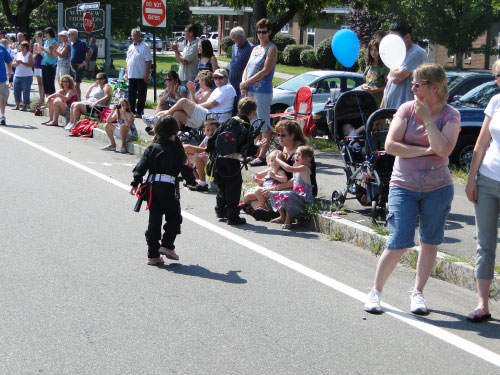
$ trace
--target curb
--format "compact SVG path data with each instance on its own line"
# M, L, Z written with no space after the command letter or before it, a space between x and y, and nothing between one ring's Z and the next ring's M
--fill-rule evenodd
M387 236L379 235L372 229L363 225L338 217L331 217L320 214L316 214L302 218L300 223L316 232L318 232L328 235L332 240L346 242L367 250L376 256L380 255L386 247ZM435 265L431 274L431 276L470 290L476 291L476 281L474 271L474 267L469 264L462 262L450 261L452 257L442 252L438 252ZM407 250L402 257L400 263L409 266L414 269L416 268L418 256L420 251L419 247L416 246ZM500 275L495 273L490 289L490 298L500 302ZM145 147L129 142L127 145L128 152L139 157L143 154ZM93 133L93 138L107 143L108 139L106 134L102 129L94 128Z
M320 214L316 214L305 220L303 224L318 232L324 233L334 240L350 243L368 250L377 256L381 254L385 247L388 237L378 234L372 229L354 222L337 217L330 217ZM471 290L476 292L476 283L474 267L467 263L451 261L452 257L442 252L438 252L435 265L431 274L431 276ZM403 255L400 263L407 265L414 269L416 268L420 247L416 246L407 250ZM490 289L490 298L500 302L500 275L496 273L492 281Z

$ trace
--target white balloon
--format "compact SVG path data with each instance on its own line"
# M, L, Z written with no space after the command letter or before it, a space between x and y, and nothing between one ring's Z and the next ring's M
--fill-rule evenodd
M380 57L384 64L391 69L396 69L400 67L404 60L406 55L406 49L405 44L403 40L400 36L394 34L390 34L385 36L380 43L379 50Z

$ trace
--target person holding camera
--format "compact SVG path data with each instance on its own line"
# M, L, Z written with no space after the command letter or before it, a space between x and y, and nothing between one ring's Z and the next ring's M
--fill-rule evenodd
M107 117L106 122L105 131L111 143L100 150L109 151L116 151L116 144L115 137L121 140L121 144L120 153L127 154L127 142L133 137L138 135L134 122L135 117L131 110L130 105L127 99L122 98L119 103L115 107L110 115Z

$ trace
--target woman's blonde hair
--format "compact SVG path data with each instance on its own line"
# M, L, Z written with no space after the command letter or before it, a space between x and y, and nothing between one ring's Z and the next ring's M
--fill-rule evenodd
M492 71L493 75L499 74L500 72L500 59L498 60L497 60L493 63L492 67Z
M413 74L416 79L423 81L434 86L438 89L438 96L440 100L444 103L446 103L448 98L448 89L446 75L444 70L442 66L438 64L432 63L427 63L421 65L415 70Z
M267 164L269 165L271 159L274 155L276 158L277 159L284 161L282 162L286 162L286 161L285 157L283 153L279 153L279 150L273 150L267 155L266 160Z
M59 81L59 85L62 89L63 87L62 81L65 79L68 79L69 83L69 88L74 90L75 84L74 80L72 76L68 74L65 75L61 76L61 77Z

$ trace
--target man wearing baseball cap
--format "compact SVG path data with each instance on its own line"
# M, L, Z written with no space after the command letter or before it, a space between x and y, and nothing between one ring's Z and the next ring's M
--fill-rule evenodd
M164 115L170 115L174 116L179 124L179 128L183 124L192 128L198 128L202 126L207 117L217 119L220 124L232 117L235 104L236 92L232 85L228 83L228 71L222 68L215 71L213 75L217 87L210 95L206 102L198 105L186 98L181 99L168 110L157 113L158 117Z
M56 79L59 82L62 76L70 73L70 64L71 46L68 41L69 35L68 31L63 30L58 33L60 37L61 42L55 52L58 58L57 62Z

